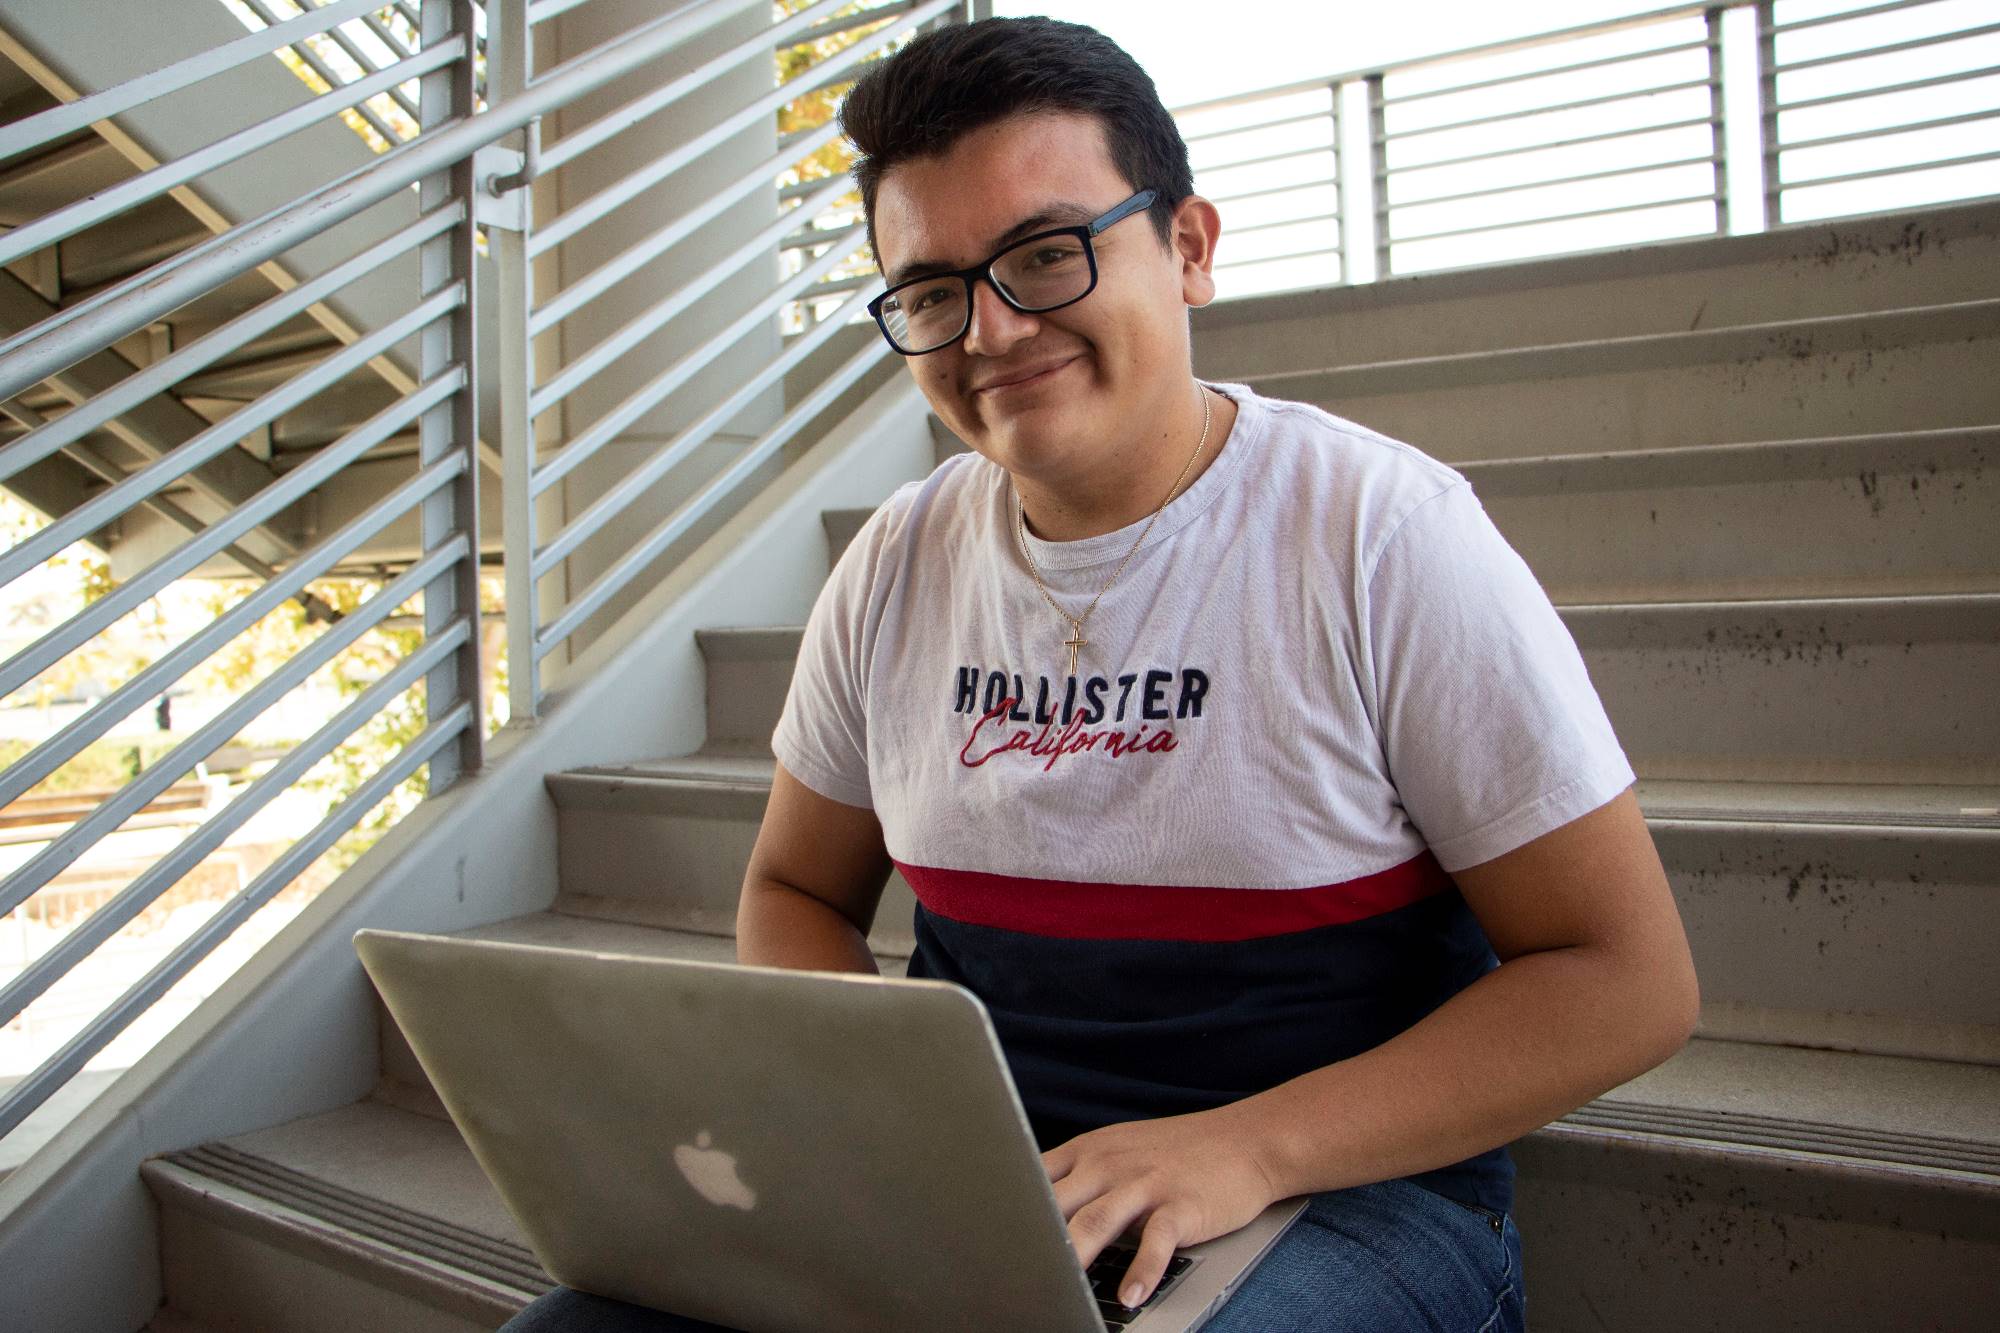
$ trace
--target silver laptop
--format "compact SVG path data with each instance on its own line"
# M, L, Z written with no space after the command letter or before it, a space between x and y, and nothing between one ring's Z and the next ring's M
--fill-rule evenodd
M1136 1316L1092 1292L1115 1293L1133 1256L1115 1246L1093 1276L1081 1269L984 1005L954 983L634 956L367 929L355 935L356 949L456 1124L549 1274L565 1285L758 1333L883 1333L919 1330L1176 1333L1201 1327L1306 1207L1304 1198L1278 1202L1240 1231L1179 1251L1166 1280Z

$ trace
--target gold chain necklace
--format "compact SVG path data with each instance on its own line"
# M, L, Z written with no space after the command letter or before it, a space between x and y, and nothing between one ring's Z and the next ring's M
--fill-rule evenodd
M1082 636L1085 623L1104 594L1115 582L1164 509L1170 503L1205 444L1212 424L1212 402L1208 392L1198 385L1204 409L1204 425L1195 449L1167 496L1156 510L1114 573L1092 601L1081 617L1072 616L1058 605L1050 595L1044 584L1027 545L1025 527L1025 509L1015 488L1017 504L1017 541L1038 589L1046 602L1073 627L1073 636L1063 644L1069 651L1069 675L1075 676L1079 651L1090 642Z

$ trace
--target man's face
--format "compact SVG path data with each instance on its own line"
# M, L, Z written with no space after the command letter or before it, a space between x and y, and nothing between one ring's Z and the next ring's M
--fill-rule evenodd
M1131 448L1167 420L1183 398L1190 401L1187 308L1212 296L1204 252L1196 263L1163 242L1142 212L1121 221L1093 239L1100 273L1096 290L1076 304L1033 316L1015 311L986 282L976 284L970 326L961 342L907 361L933 410L973 449L1009 470L1060 482L1113 459L1130 460ZM906 161L888 170L878 185L873 214L879 260L890 284L930 269L966 267L984 261L1003 245L1033 232L1088 222L1153 182L1127 182L1112 163L1099 121L1081 113L1038 113L1015 116L971 132L937 156Z

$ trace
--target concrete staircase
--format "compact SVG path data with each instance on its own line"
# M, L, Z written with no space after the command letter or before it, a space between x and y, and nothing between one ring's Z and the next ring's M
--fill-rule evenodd
M1561 609L1640 776L1639 794L1688 926L1705 993L1701 1034L1679 1057L1516 1144L1531 1320L1540 1333L1606 1329L1973 1329L2000 1302L2000 718L2000 385L2000 206L1982 205L1250 300L1202 311L1195 332L1200 372L1328 406L1460 466ZM167 1301L154 1329L490 1329L547 1283L440 1108L414 1058L384 1014L377 1090L359 1104L155 1159L143 1170L162 1216ZM548 780L559 824L559 879L547 908L465 933L569 947L727 960L738 887L771 782L768 744L802 633L797 626L715 626L696 635L708 666L707 743L692 753L634 765L577 768ZM899 973L911 947L908 889L892 877L870 941L884 972ZM825 513L829 568L867 510Z

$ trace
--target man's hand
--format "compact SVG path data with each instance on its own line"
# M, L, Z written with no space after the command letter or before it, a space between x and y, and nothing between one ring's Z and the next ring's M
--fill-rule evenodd
M1249 1223L1278 1198L1238 1119L1225 1107L1212 1111L1115 1124L1077 1136L1042 1155L1078 1257L1086 1270L1107 1245L1144 1218L1137 1256L1120 1285L1120 1299L1129 1307L1142 1303L1157 1286L1175 1249L1230 1233Z

